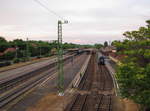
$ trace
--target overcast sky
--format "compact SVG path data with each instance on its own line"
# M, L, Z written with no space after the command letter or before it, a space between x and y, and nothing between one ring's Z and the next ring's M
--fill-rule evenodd
M134 30L138 29L138 27L147 25L145 23L146 20L150 19L150 0L39 0L51 10L55 11L58 14L69 21L69 24L63 26L63 42L71 42L75 43L88 44L101 43L105 41L119 40L123 39L122 33L128 30ZM27 37L32 40L53 40L57 39L57 22L59 18L46 10L33 0L0 0L0 36L4 36L8 40L12 40L16 38L20 38L24 39Z

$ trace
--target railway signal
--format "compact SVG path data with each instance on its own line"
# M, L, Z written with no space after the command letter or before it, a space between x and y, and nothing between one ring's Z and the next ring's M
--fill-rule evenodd
M59 94L57 95L62 96L64 95L64 78L63 63L63 54L62 39L62 24L66 24L69 22L67 21L63 21L63 22L60 20L58 20L58 39L57 43L58 43L57 49L58 53L58 85L57 83L58 86Z

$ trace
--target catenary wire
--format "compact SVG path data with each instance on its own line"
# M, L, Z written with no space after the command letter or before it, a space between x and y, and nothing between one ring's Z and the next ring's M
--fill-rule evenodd
M49 13L53 14L59 18L65 21L65 19L61 16L57 14L57 13L50 9L45 5L38 0L33 0L40 5L42 7L46 9Z

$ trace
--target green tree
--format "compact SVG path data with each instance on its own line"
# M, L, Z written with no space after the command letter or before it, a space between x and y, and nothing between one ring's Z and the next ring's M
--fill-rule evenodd
M117 51L122 51L122 53L128 56L123 60L121 65L118 68L117 74L118 82L120 86L122 96L127 98L131 99L137 103L141 104L143 107L149 109L150 107L150 65L150 22L146 22L148 23L147 27L140 27L139 30L135 31L128 31L123 34L126 38L127 39L122 42L114 42L113 45L115 45L119 50Z
M9 44L5 38L4 37L0 37L0 52L2 52L6 50L9 46Z
M15 52L8 52L5 54L4 55L5 60L13 60L11 59L15 58Z
M101 44L95 44L94 47L98 49L99 49L104 46Z
M4 37L0 37L0 42L7 42L7 41Z
M13 40L12 42L10 42L13 48L14 47L18 47L20 51L21 50L25 50L26 48L26 41L24 41L21 39L17 39Z
M107 47L108 46L108 42L106 40L104 43L104 47Z
M17 57L20 59L24 60L25 58L28 59L30 58L26 58L27 56L36 57L41 56L39 55L44 56L48 56L52 55L50 53L52 49L57 49L57 41L51 42L51 43L43 41L35 41L33 40L25 41L21 39L16 39L12 41L7 41L4 37L0 37L0 52L4 52L7 48L17 48L17 54L16 52L10 52L5 54L6 55L0 56L0 60L2 61L3 60L12 60L16 61L18 59L16 58L15 57L15 53L16 53ZM84 45L69 43L64 43L63 45L63 49L65 50L71 48L89 48L94 46L92 45Z

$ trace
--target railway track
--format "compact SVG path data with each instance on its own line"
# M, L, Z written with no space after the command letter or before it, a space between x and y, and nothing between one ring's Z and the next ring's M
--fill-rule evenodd
M21 73L17 74L15 74L12 76L7 77L3 79L0 79L0 94L19 84L24 82L32 77L36 76L47 70L55 67L56 70L57 62L58 61L52 61L52 62L46 65L39 67L41 68L34 69L26 73L26 72ZM68 63L72 56L75 56L73 55L69 56L64 57L64 62L65 60L64 64Z
M20 76L14 77L7 79L5 80L7 81L0 81L0 109L7 105L10 102L15 99L29 90L33 88L50 76L56 72L57 66L57 62L55 61L39 69L31 71L30 73L26 73ZM74 55L70 55L72 56L68 56L64 58L64 64L66 64L70 62L71 62L71 60ZM74 57L76 58L80 56L78 56L78 55Z
M83 77L81 82L79 85L77 93L74 97L71 103L66 107L65 111L112 111L112 106L113 86L113 82L111 76L108 71L106 67L102 65L98 66L96 61L96 57L94 53L89 63L86 71L84 77Z

